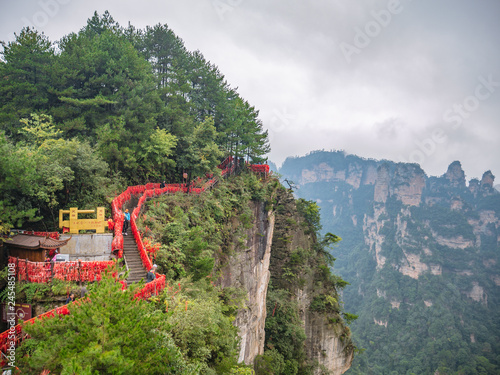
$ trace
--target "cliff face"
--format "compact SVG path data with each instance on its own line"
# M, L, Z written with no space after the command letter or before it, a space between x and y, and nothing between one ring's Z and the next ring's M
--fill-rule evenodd
M253 214L253 224L251 228L245 230L245 243L235 248L234 253L222 269L221 286L241 288L246 292L246 297L245 307L239 310L235 323L240 331L241 343L238 361L248 364L252 364L256 356L263 354L264 349L266 310L266 298L270 275L269 266L275 217L272 211L266 211L264 203L251 202Z
M460 161L451 163L444 176L428 178L417 165L396 164L390 165L386 163L379 166L373 199L373 211L364 214L363 231L366 244L374 255L379 270L384 266L388 255L395 252L389 249L388 242L398 245L399 254L390 265L402 274L415 279L428 272L435 275L441 275L443 270L473 277L480 272L484 263L496 264L497 259L489 259L482 242L485 236L490 237L490 248L498 248L499 240L500 216L498 210L499 196L493 187L494 177L488 170L480 181L472 179L467 187ZM442 256L436 256L439 251L446 257L451 255L452 250L461 250L481 254L478 259L471 260L467 265L448 267ZM476 301L487 302L487 297L477 297L483 292L481 286L473 284L470 290L463 290L463 294ZM491 275L492 281L496 275Z
M275 286L284 285L292 291L290 297L297 306L296 314L300 317L302 329L306 337L302 348L306 356L305 361L309 364L315 364L315 373L320 374L322 368L328 369L332 375L340 375L349 368L353 358L353 349L349 329L342 323L342 319L338 312L332 315L324 312L313 311L310 307L314 297L320 292L333 294L339 299L335 288L319 290L315 281L317 276L314 271L300 287L295 284L290 285L283 273L290 261L290 255L300 248L311 252L315 239L314 234L306 232L301 224L303 220L297 212L294 199L289 193L281 192L279 200L280 208L275 211L267 211L263 202L251 202L253 221L251 227L245 230L243 235L244 241L234 247L231 256L217 261L220 272L219 284L223 287L233 287L243 289L246 294L245 306L239 310L235 322L240 331L241 343L238 361L251 365L257 356L264 354L266 334L265 327L267 315L266 306L269 283L271 276ZM332 323L330 317L334 315L338 322ZM242 224L235 221L234 227ZM308 263L308 267L314 265Z
M345 373L351 366L353 360L354 352L346 343L346 339L342 336L346 332L334 328L324 315L314 313L307 311L304 315L305 332L307 337L306 344L307 353L309 359L318 363L320 367L316 369L314 373L319 375L323 373L321 367L327 369L331 375L340 375Z
M336 286L322 273L323 267L328 267L324 262L323 256L315 250L316 238L315 234L308 229L303 217L298 214L295 201L289 192L280 192L279 200L270 266L273 288L289 291L291 296L297 303L297 312L305 333L305 353L310 364L314 363L314 374L322 374L325 369L332 375L341 375L350 368L353 358L354 350L349 329L345 324L341 316L340 299ZM331 308L319 309L315 308L315 303L324 298L333 297L334 304ZM268 344L272 347L272 338Z
M298 196L318 202L321 208L323 229L343 237L343 241L335 251L337 272L353 285L344 292L346 308L361 316L352 326L359 345L366 348L367 362L353 365L360 374L374 371L377 366L400 373L434 373L439 367L437 359L440 353L461 345L472 359L476 354L476 345L500 349L493 338L499 335L498 327L489 318L500 306L500 195L496 189L491 171L485 172L481 179L472 179L467 183L460 162L452 162L441 177L428 177L418 165L381 161L367 160L340 152L317 152L303 158L287 159L280 171L285 178L299 182ZM442 362L443 368L458 370L460 365L450 359ZM413 325L415 321L420 321L414 337L406 332L405 325ZM440 342L439 349L428 350L433 342ZM479 334L486 326L489 333L478 339ZM390 358L399 357L395 362L384 361L383 356ZM492 364L497 360L492 357L482 352ZM444 328L450 332L441 342ZM422 368L423 358L429 358L429 362ZM420 364L411 362L420 355ZM374 344L373 337L380 341Z

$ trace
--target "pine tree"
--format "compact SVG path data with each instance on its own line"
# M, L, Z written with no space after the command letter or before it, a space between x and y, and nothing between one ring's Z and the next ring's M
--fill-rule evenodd
M47 109L52 105L55 98L50 92L51 87L52 67L55 57L52 44L44 34L27 27L22 29L19 35L15 35L15 41L3 44L2 59L0 63L0 130L4 130L6 134L15 138L19 127L19 118L25 117L34 112Z

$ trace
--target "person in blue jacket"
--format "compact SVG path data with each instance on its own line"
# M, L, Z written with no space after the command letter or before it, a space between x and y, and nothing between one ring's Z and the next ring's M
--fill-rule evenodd
M128 209L126 209L124 215L124 221L123 225L122 234L127 235L127 231L129 226L130 218L130 214Z

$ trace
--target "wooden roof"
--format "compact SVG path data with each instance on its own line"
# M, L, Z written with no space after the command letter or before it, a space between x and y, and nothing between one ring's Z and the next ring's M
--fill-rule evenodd
M5 241L5 245L15 247L30 249L52 249L61 247L67 244L71 237L65 240L58 240L48 237L37 236L20 234L13 237Z

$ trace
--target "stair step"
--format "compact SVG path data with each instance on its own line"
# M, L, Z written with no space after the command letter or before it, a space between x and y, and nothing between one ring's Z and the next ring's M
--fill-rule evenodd
M141 279L146 280L147 271L143 265L142 260L138 251L137 245L129 227L127 231L127 236L124 232L123 241L123 252L126 258L126 262L129 270L129 275L126 281L130 284L137 282L139 282ZM136 207L128 207L130 212Z

